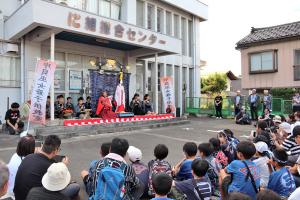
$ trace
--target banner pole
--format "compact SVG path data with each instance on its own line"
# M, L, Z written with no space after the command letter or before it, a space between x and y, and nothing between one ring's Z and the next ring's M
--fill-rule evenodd
M55 110L54 105L54 80L52 80L50 92L50 101L51 107L50 105L51 117L51 121L55 120L54 119L54 108ZM55 57L54 59L55 51L55 34L53 33L51 33L51 37L50 42L51 43L50 48L50 59L53 63L55 59Z

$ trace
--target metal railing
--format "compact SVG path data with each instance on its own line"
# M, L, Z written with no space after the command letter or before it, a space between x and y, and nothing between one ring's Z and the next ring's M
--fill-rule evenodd
M215 113L214 98L202 97L187 97L186 100L186 113L200 114L215 115ZM279 115L287 115L292 113L292 101L290 100L285 100L281 98L273 98L272 103L272 114ZM224 117L233 117L234 115L234 105L232 101L232 98L223 98L223 100L222 113ZM263 107L261 103L259 103L258 106L258 111L259 115L261 115L263 111ZM244 97L244 101L243 104L248 112L251 109Z

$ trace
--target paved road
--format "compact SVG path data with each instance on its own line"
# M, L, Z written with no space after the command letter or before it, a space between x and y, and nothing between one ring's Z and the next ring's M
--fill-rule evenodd
M88 167L91 160L99 158L99 148L101 143L111 141L113 137L120 137L125 138L129 141L130 145L133 145L141 149L143 153L143 160L146 162L153 158L153 150L156 144L162 143L167 145L169 149L169 155L167 159L171 164L175 164L183 157L182 147L185 142L192 141L197 143L206 142L212 137L216 137L216 133L215 131L227 128L231 129L238 138L243 139L243 135L248 135L253 128L253 126L247 126L249 125L242 126L234 124L232 120L222 119L224 120L218 120L210 118L195 118L191 120L191 124L155 129L140 130L131 132L114 133L81 137L63 140L62 149L61 153L69 156L71 161L70 169L73 179L81 183L80 175L80 171ZM15 149L17 138L0 134L0 158L6 162L8 162ZM81 199L87 199L82 189L81 194Z

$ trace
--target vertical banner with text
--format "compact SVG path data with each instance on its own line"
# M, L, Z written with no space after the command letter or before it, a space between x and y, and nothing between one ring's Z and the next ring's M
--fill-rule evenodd
M175 108L175 102L174 91L173 82L173 78L168 76L165 76L160 78L161 88L162 93L163 97L163 101L165 106L165 112L168 113L174 113L176 109Z
M29 118L29 121L35 123L45 124L46 116L46 104L47 98L51 84L54 78L54 73L56 68L56 64L53 62L46 60L41 59L37 61L37 62L35 74L35 80L32 92L31 102L31 106Z

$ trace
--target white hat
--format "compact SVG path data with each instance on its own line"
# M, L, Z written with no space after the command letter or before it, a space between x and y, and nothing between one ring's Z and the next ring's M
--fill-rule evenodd
M140 161L142 158L142 154L141 150L133 146L130 146L128 149L127 153L128 153L129 160L132 162Z
M45 188L50 191L59 191L64 189L70 183L71 177L70 173L68 170L68 169L64 163L60 162L61 163L54 163L48 168L47 173L43 176L42 180L42 184L44 187Z
M291 133L291 125L289 123L285 122L282 123L278 126L287 133Z
M273 119L273 122L277 123L281 123L282 121L281 122L281 117L277 115L275 115Z
M260 141L254 144L257 151L261 153L265 152L269 150L268 147L268 145L264 142Z

